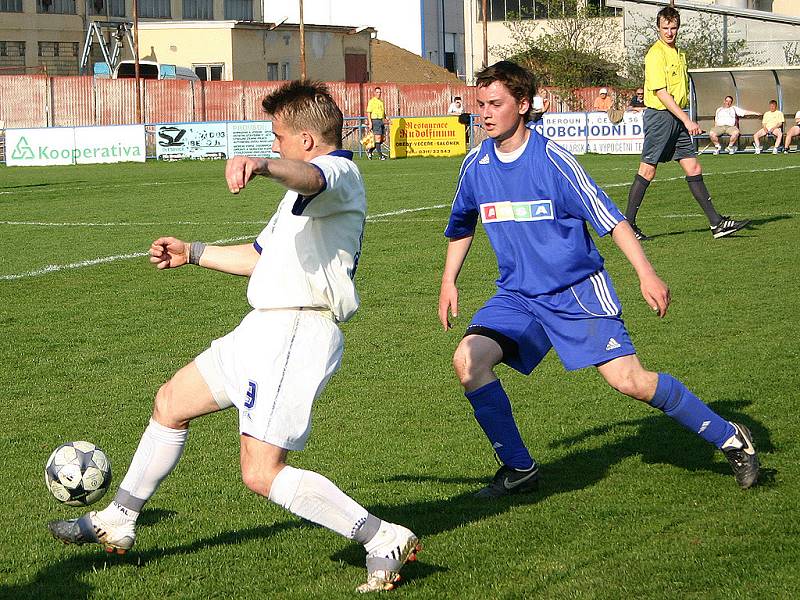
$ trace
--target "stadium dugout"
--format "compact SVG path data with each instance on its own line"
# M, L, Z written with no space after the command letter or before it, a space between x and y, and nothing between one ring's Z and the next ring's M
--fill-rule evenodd
M770 100L775 99L778 103L778 109L782 111L786 117L784 132L794 124L794 113L800 109L800 67L746 67L699 69L689 69L690 89L690 115L693 120L699 123L704 133L694 137L700 153L708 150L711 145L708 132L714 125L715 110L721 105L726 95L734 97L734 104L743 108L761 113L766 112ZM739 149L752 146L753 134L761 128L761 116L756 116L740 117L738 126L741 132L738 143Z
M734 97L734 104L743 108L761 113L766 112L770 100L775 99L778 103L778 109L782 111L786 117L784 132L794 124L794 113L800 109L800 67L787 67L747 67L700 69L689 69L690 89L690 115L693 120L699 123L704 133L694 137L700 153L708 150L711 145L707 132L714 126L714 117L716 109L721 105L726 95ZM738 143L739 149L752 146L753 134L761 128L761 116L756 116L740 117L738 126L741 132Z

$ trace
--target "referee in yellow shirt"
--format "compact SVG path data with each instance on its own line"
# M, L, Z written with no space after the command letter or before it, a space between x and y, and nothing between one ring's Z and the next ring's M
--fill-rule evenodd
M703 180L702 172L691 137L702 132L698 123L692 121L684 110L688 105L689 90L687 65L685 54L677 49L676 43L680 22L680 14L676 9L668 6L659 11L656 18L659 38L649 50L645 58L645 83L644 140L641 160L637 174L631 186L625 214L638 240L650 239L635 224L636 217L648 186L655 176L658 163L677 160L684 171L689 189L708 218L714 238L725 237L746 226L750 221L738 221L719 215L715 209Z
M385 105L382 99L382 91L380 87L374 87L374 96L368 101L366 118L370 126L375 139L375 146L374 148L377 152L380 160L387 160L382 151L382 142L384 138L385 127L384 122L386 114L385 111ZM372 159L372 150L368 150L368 159Z

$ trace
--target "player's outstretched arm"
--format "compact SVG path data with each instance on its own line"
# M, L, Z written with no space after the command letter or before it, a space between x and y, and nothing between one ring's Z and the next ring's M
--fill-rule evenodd
M458 316L458 290L456 286L457 279L474 237L470 235L449 241L440 290L438 311L440 322L446 332L451 326L449 318L451 313L454 318Z
M232 274L249 276L252 272L259 257L258 253L251 243L232 246L205 246L198 264L204 267ZM153 242L149 250L150 262L160 269L176 268L188 264L191 244L173 237L161 237Z
M265 176L275 180L288 189L307 196L320 192L326 183L320 169L305 161L289 159L268 159L239 156L235 156L227 161L225 173L226 181L231 192L237 194L242 189L257 175Z
M670 292L668 286L659 278L644 252L631 227L627 221L620 221L612 232L612 238L634 268L640 280L640 290L646 302L662 319L666 314L670 301Z

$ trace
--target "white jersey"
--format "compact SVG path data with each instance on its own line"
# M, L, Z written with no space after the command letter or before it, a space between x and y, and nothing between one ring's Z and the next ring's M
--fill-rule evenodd
M320 169L326 184L321 193L308 197L288 190L272 218L256 239L255 246L261 255L250 278L247 295L249 303L256 309L296 308L307 307L331 310L337 322L347 321L358 309L359 299L353 280L360 255L366 211L366 196L361 175L349 151L337 150L330 154L314 158L310 163Z
M737 106L733 105L729 107L722 106L717 109L715 115L715 122L716 126L736 126L737 117L745 116L745 111Z

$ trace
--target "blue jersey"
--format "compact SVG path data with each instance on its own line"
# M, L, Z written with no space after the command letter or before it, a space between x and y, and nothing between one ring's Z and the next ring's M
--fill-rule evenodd
M500 289L531 296L563 290L603 269L603 260L588 232L587 221L601 237L610 232L624 217L608 196L593 181L570 153L533 130L529 130L529 139L523 154L511 163L503 163L497 158L493 139L488 139L469 153L463 163L448 225L445 234L448 238L455 239L473 234L479 217L498 260L499 277L496 283Z

